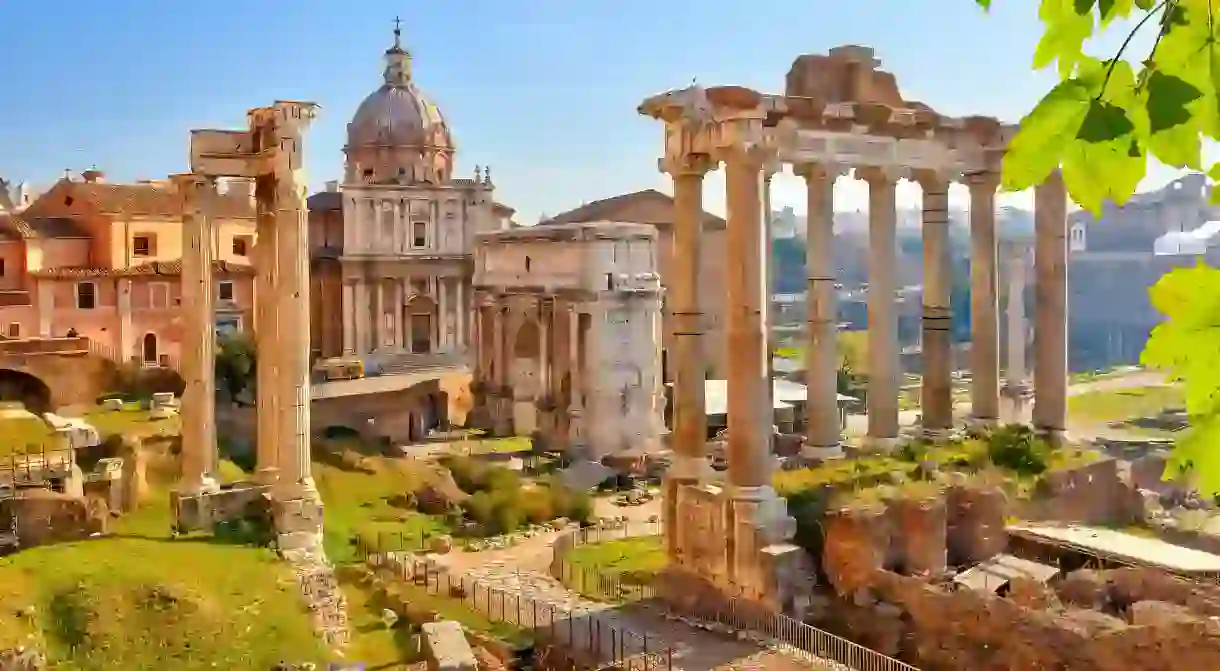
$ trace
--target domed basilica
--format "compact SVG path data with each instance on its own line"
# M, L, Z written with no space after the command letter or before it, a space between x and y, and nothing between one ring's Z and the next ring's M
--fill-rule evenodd
M440 109L423 95L413 79L411 54L401 44L400 31L396 25L393 45L386 51L382 85L362 101L347 127L344 179L310 198L310 237L313 250L313 339L315 354L322 357L354 357L391 367L400 360L464 355L470 341L472 305L471 275L474 234L507 227L513 210L494 202L490 171L476 167L472 177L454 177L456 147Z

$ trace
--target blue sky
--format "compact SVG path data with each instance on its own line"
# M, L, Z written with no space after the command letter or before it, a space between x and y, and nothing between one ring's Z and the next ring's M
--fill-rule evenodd
M793 57L847 43L872 45L907 97L921 100L950 115L985 114L1016 122L1054 82L1052 74L1030 72L1030 58L1040 30L1033 1L997 0L990 16L978 11L971 0L772 0L763 3L722 0L462 0L455 2L228 0L185 2L66 0L53 4L27 0L0 2L0 39L8 57L0 83L0 176L47 185L69 168L78 171L96 164L115 182L158 177L184 170L190 128L243 126L245 110L283 98L320 102L322 109L309 137L307 165L312 187L341 176L345 125L363 97L380 85L381 55L390 42L393 17L403 18L404 44L414 53L416 80L446 114L458 145L460 174L490 164L499 199L519 209L522 222L622 192L651 187L667 190L667 180L655 170L661 143L661 126L634 113L644 96L691 83L743 85L778 93ZM773 202L803 210L801 181L790 174L777 178ZM841 183L836 193L842 210L863 207L864 187ZM722 182L712 177L706 198L710 210L723 212ZM1162 167L1151 171L1145 186L1158 186L1173 175ZM1096 53L1110 55L1122 36L1103 39ZM899 197L918 201L909 187Z

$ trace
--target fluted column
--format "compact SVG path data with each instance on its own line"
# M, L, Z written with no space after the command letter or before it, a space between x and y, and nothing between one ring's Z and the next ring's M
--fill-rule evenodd
M215 491L218 487L214 477L216 465L215 398L215 370L214 361L215 339L212 269L213 262L211 210L215 193L215 181L196 174L173 175L175 193L182 199L185 242L182 263L182 295L183 315L182 370L185 381L182 409L181 479L183 488L189 492Z
M256 480L263 484L274 484L279 478L279 454L280 448L277 380L278 356L283 350L274 339L280 331L278 307L280 278L278 250L279 231L275 207L275 190L274 177L259 177L256 181L256 243L255 247L256 267L255 330L257 341L256 390L256 416L257 426L256 445L257 463Z
M933 439L944 438L953 425L951 326L950 294L951 290L948 208L948 176L928 171L921 171L915 175L923 190L922 219L923 250L922 369L921 405L923 429L926 437Z
M707 155L686 154L662 161L662 169L672 176L674 193L674 222L672 230L673 272L665 278L672 331L673 403L671 444L675 458L668 475L676 481L692 482L703 476L706 470L705 448L707 436L703 343L706 326L699 294L702 255L703 181L706 173L716 165Z
M981 426L993 426L998 422L999 408L999 371L997 269L997 241L995 195L1000 177L995 173L978 173L966 176L970 192L971 266L971 364L972 374L971 389L972 421Z
M1041 184L1035 188L1035 225L1036 231L1035 254L1035 349L1034 382L1035 393L1033 415L1035 429L1053 442L1061 440L1066 429L1067 385L1067 323L1068 315L1067 292L1067 197L1061 174L1056 170Z
M355 326L354 313L355 289L352 283L345 280L342 286L342 302L341 309L343 320L343 355L349 356L355 353Z
M805 356L805 383L807 387L806 434L802 454L805 458L822 459L843 456L837 398L837 378L838 358L836 338L837 311L834 284L833 239L833 191L835 180L846 171L841 167L816 164L804 164L796 167L796 172L806 181L807 201L807 225L806 248L808 338Z
M873 447L884 450L892 448L899 434L899 408L898 404L900 369L898 344L895 265L896 261L896 185L902 173L891 169L871 167L858 170L858 175L869 183L869 245L867 306L868 310L868 355L869 373L867 403L868 407L868 440Z
M352 309L355 349L355 354L362 359L370 352L369 332L371 316L367 276L362 275L355 281L353 291L354 301Z
M1005 378L1001 393L1006 402L1005 422L1025 424L1030 420L1028 403L1030 392L1026 369L1026 349L1028 345L1028 329L1025 311L1025 291L1027 266L1029 259L1029 244L1024 241L1013 241L1006 244L1004 256L1008 263L1006 288L1007 304L1006 320L1007 346Z
M769 486L772 459L769 448L773 422L769 400L770 381L766 377L767 340L763 308L764 292L762 266L764 260L760 214L760 172L763 166L762 157L752 151L738 150L726 157L727 216L726 303L729 350L727 389L728 457L728 481L735 494L749 498L757 490Z
M311 395L308 331L309 319L309 257L306 188L300 174L301 128L295 127L291 119L287 123L281 122L281 134L294 140L289 146L281 139L281 159L276 168L276 219L280 230L279 247L281 282L278 305L282 351L279 370L279 390L281 394L280 450L281 484L291 488L291 492L310 498L316 497L311 472L310 417Z

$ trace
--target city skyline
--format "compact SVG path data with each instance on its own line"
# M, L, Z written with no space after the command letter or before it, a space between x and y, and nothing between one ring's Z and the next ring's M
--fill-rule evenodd
M669 192L668 180L655 169L661 145L660 129L634 112L645 95L690 84L737 84L779 92L792 58L849 42L872 46L907 98L922 100L948 115L986 114L1014 123L1055 82L1052 72L1030 73L1029 60L1040 30L1033 7L999 4L989 17L961 0L937 0L917 6L875 0L828 6L793 0L713 12L689 0L659 5L632 0L605 7L544 2L527 8L476 0L454 7L371 1L355 15L336 2L304 8L273 0L255 6L224 0L200 6L153 7L131 0L100 6L78 3L52 16L30 2L0 6L0 35L21 57L22 67L9 71L9 87L20 104L0 107L1 176L45 188L67 169L78 172L97 165L114 181L155 180L185 169L188 129L239 125L246 110L274 98L314 100L323 106L306 149L308 180L313 191L342 176L343 127L358 103L379 81L382 51L390 44L394 16L403 17L404 45L413 52L415 79L447 117L458 146L458 174L472 173L476 165L491 166L498 199L517 209L522 223L619 193L649 188ZM788 171L774 179L773 204L805 212L802 182ZM853 211L867 206L865 184L843 180L836 189L836 210ZM723 214L722 173L709 176L706 208ZM1179 173L1152 165L1141 190L1158 187ZM1117 26L1092 51L1105 55L1115 50L1123 27ZM899 187L900 205L918 204L918 188L906 183ZM1002 195L1000 203L1030 207L1029 194ZM923 35L943 34L953 39L909 40L915 25ZM954 206L965 205L965 187L955 187L950 194Z

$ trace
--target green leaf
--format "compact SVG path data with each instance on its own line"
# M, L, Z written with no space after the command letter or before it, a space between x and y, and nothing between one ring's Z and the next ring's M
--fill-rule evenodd
M1211 166L1207 172L1207 176L1213 183L1209 195L1209 202L1214 205L1220 204L1220 163L1216 163Z
M1057 61L1061 79L1069 76L1082 56L1083 44L1093 34L1093 16L1091 12L1092 2L1084 12L1078 11L1077 0L1042 0L1039 11L1039 17L1045 25L1044 33L1036 48L1033 63L1034 69L1042 69Z
M1098 11L1102 27L1106 26L1115 19L1128 16L1134 8L1134 0L1098 0Z
M1203 94L1196 86L1178 77L1154 70L1149 75L1144 89L1145 107L1149 121L1147 147L1150 153L1163 163L1171 167L1201 169L1201 140L1198 127L1187 106L1202 98Z
M1149 65L1156 72L1177 78L1196 88L1202 95L1186 104L1186 111L1194 121L1199 131L1211 137L1220 136L1220 49L1217 45L1215 30L1220 27L1220 21L1213 22L1208 10L1208 2L1183 0L1173 6L1173 11L1167 20L1169 26L1160 41Z
M1157 4L1157 0L1133 0L1136 7L1142 10L1149 11L1153 9Z
M1034 109L1021 120L1018 131L1003 159L1002 178L1004 189L1012 191L1028 189L1044 180L1060 163L1066 139L1075 137L1080 130L1092 102L1088 88L1079 81L1072 79L1059 84L1044 96Z
M985 10L989 10L991 5L991 0L975 0L976 4Z

